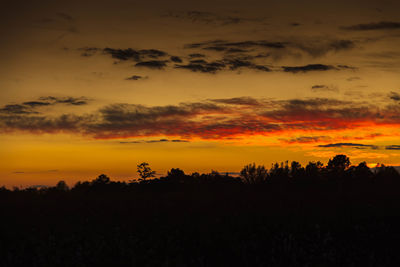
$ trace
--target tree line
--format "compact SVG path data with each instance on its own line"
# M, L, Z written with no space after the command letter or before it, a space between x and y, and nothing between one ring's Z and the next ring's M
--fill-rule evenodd
M273 164L269 169L263 165L249 164L243 167L238 177L214 171L206 174L200 174L196 172L189 174L178 168L173 168L167 172L166 176L155 178L156 172L152 170L149 164L144 162L137 165L137 172L140 178L131 180L129 182L113 181L106 175L102 174L90 181L77 182L74 186L70 188L65 181L61 180L53 187L44 187L42 188L30 187L23 189L14 186L13 190L9 190L4 187L0 187L0 192L23 191L35 192L62 191L124 190L143 187L177 185L209 185L213 184L226 185L259 185L278 184L282 185L299 184L309 184L311 187L321 183L358 183L359 185L371 183L400 183L400 174L394 167L379 164L373 169L369 168L366 162L362 162L357 165L352 165L349 158L345 155L339 154L330 159L326 165L319 161L314 162L310 162L304 167L297 161L288 162L288 161Z
M398 244L400 237L400 175L394 168L382 165L372 169L364 162L354 166L346 155L337 155L324 164L313 161L302 167L297 161L273 164L270 168L252 163L244 166L238 177L213 171L207 174L186 174L180 168L173 168L164 176L158 178L148 163L137 164L139 178L127 182L115 181L103 174L90 181L81 181L70 187L62 180L55 186L46 188L0 189L0 266L8 267L27 266L256 266L400 266L400 250Z

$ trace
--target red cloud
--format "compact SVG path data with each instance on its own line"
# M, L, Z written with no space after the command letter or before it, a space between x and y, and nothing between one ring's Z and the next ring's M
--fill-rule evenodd
M256 99L248 97L239 98L207 100L202 102L184 103L177 105L155 106L150 107L141 105L129 104L115 104L103 107L93 114L81 115L68 115L54 116L37 113L35 107L30 107L34 113L13 113L8 109L0 109L0 124L2 133L22 131L34 133L48 133L67 132L101 139L139 137L144 136L178 136L183 138L220 139L239 136L269 135L297 131L308 131L319 132L335 130L354 129L370 126L400 127L400 107L391 105L380 109L372 104L321 98L286 100L282 101L274 100ZM300 141L314 141L305 139Z

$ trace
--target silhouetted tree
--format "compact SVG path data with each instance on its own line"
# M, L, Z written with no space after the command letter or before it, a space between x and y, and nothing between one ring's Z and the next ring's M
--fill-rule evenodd
M286 162L277 163L273 164L270 170L269 171L269 177L271 180L271 182L280 182L278 183L286 182L288 181L290 170L288 165L288 161L284 161Z
M91 184L94 185L104 185L110 183L110 179L107 175L103 174L100 175L95 179L91 181Z
M369 167L368 167L366 161L359 163L359 165L355 167L354 168L353 173L356 179L357 178L368 179L372 177L373 175L373 174Z
M195 172L190 175L193 179L199 179L200 178L200 174L197 172Z
M6 192L10 192L9 191L5 186L1 186L0 189L0 193L4 192L2 193Z
M55 187L56 190L63 191L68 191L69 189L69 188L65 181L61 180L62 181L59 181Z
M78 181L71 190L74 191L85 192L89 189L91 185L92 184L87 181L83 181L85 182Z
M173 168L169 171L168 172L168 176L171 177L181 177L185 176L185 175L184 171L178 168Z
M293 161L291 163L290 174L292 178L298 179L304 175L305 171L305 170L301 165L299 162Z
M256 166L254 162L253 164L249 164L247 165L241 170L240 175L244 182L248 184L257 184L264 183L267 179L268 175L268 172L263 165Z
M400 180L400 175L394 167L390 166L386 166L383 164L379 164L376 169L376 175L375 173L376 179L376 180L381 181L385 183L399 182Z
M144 181L148 178L154 177L156 172L151 170L151 169L148 163L144 162L138 165L137 166L137 172L139 173L140 179L138 180L143 181Z
M350 159L345 155L341 154L337 154L333 159L329 159L327 167L327 169L336 172L342 172L348 169L351 163L350 164Z
M309 162L305 169L306 175L309 177L316 177L318 178L323 168L323 163L319 161L315 162Z

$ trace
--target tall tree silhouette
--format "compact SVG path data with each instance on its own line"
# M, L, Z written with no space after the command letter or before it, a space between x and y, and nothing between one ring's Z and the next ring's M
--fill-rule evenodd
M137 165L137 172L139 173L140 179L138 180L143 181L144 181L148 178L155 177L155 174L156 172L152 170L147 162L142 162L141 164Z

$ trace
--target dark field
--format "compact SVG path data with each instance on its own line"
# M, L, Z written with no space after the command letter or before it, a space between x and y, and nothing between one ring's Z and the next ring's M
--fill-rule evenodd
M90 182L79 183L69 190L62 182L53 188L14 190L0 189L0 266L331 266L400 266L400 175L391 167L380 167L373 172L367 168L345 166L309 168L286 167L282 165L262 173L248 169L242 173L242 179L214 173L203 175L186 175L178 169L172 169L168 176L158 179L128 183L112 182L104 175Z

